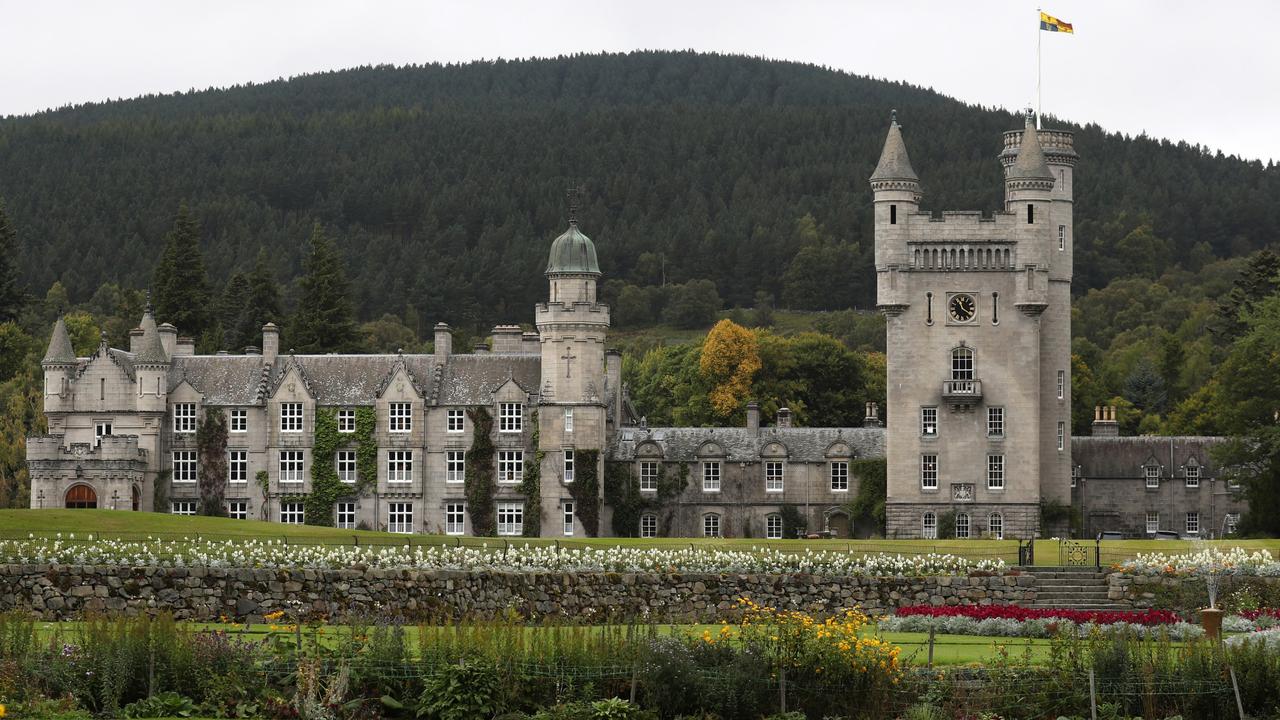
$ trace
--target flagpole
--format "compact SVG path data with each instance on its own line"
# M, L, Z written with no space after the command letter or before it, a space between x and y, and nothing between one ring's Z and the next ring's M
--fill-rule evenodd
M1041 10L1038 6L1037 11L1037 22L1036 26L1037 38L1037 94L1036 125L1038 130L1041 126L1042 99L1041 84L1041 40L1043 33L1040 27L1040 16Z

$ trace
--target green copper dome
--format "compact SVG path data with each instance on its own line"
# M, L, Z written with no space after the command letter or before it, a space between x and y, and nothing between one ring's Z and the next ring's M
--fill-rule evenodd
M578 229L576 220L571 220L569 228L565 232L555 239L551 247L546 273L587 274L601 275L595 249L591 240Z

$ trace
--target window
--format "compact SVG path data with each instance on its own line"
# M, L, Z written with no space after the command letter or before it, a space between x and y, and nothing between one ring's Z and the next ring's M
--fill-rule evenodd
M935 513L931 512L925 512L922 517L922 537L925 539L937 539L937 521Z
M952 351L952 380L970 380L974 379L974 364L973 353L970 348L957 348Z
M568 449L564 451L563 468L563 477L565 483L571 483L574 479L574 462L575 458L573 450Z
M300 502L285 502L280 504L279 517L279 522L286 524L304 524L304 503Z
M465 480L465 452L456 450L446 451L446 483L463 483Z
M707 513L703 515L703 536L712 538L716 537L720 537L720 515L715 513Z
M464 411L461 409L447 409L447 420L446 431L450 433L460 433L464 432Z
M171 513L177 515L190 515L194 516L196 513L197 503L193 500L176 500L171 502Z
M1146 533L1153 536L1159 529L1159 512L1153 511L1147 511L1146 514L1145 523Z
M523 503L503 502L497 504L497 535L516 536L521 535L523 531Z
M639 487L642 492L656 492L658 481L658 462L645 461L640 463L640 483Z
M1186 475L1185 480L1186 487L1191 488L1198 488L1200 484L1201 470L1200 466L1188 466L1185 470Z
M574 430L574 412L572 408L565 408L564 413L564 433L572 433Z
M523 451L499 451L498 470L498 482L512 484L521 482L523 474Z
M523 428L523 406L519 403L500 403L499 408L499 428L500 432L521 432Z
M767 461L765 464L765 492L783 492L784 486L784 464L779 461Z
M782 519L779 514L769 514L766 518L766 539L781 539L783 536L783 528Z
M413 532L413 504L409 502L389 502L388 507L388 532L406 534Z
M927 310L926 325L933 325L932 310L932 299L933 295L930 291L926 293L927 306Z
M197 482L197 453L193 450L181 450L172 452L172 483Z
M232 519L244 520L248 518L247 501L227 501L227 509L228 517Z
M192 403L179 403L174 405L173 424L173 429L175 433L194 433L196 430L196 404Z
M1081 471L1080 466L1072 466L1071 472L1070 487L1075 488L1079 480Z
M301 483L303 479L303 452L299 450L281 450L279 457L279 483Z
M1066 242L1066 225L1059 225L1058 230L1058 247L1059 251L1064 251Z
M338 432L343 433L354 433L356 430L356 412L352 409L342 409L337 411Z
M1002 438L1005 433L1005 416L1003 407L988 407L987 416L987 433L989 437Z
M387 483L408 483L412 481L413 451L393 450L388 452L388 462Z
M938 476L937 455L931 454L921 455L921 487L925 490L936 490L938 487Z
M999 292L992 292L992 325L999 325Z
M651 538L656 537L657 529L656 515L649 513L645 513L640 517L639 532L640 538Z
M1241 485L1238 476L1232 474L1227 476L1227 485L1228 489L1239 489Z
M998 491L1004 489L1005 462L1005 456L1001 454L995 454L987 456L987 481L988 489Z
M926 436L936 436L938 431L938 426L937 407L921 407L921 435Z
M465 533L465 504L461 503L451 503L446 505L445 512L445 533L448 535L461 535Z
M228 453L228 481L231 483L247 483L248 468L247 457L247 450L230 450Z
M303 432L303 407L302 403L282 403L280 407L280 428L281 432Z
M1065 398L1065 389L1066 387L1065 370L1057 370L1057 382L1056 386L1057 394L1057 399L1061 400Z
M342 529L355 529L356 523L355 502L337 502L335 510L335 527Z
M970 537L970 519L968 513L957 513L955 520L955 537L958 539L966 539Z
M1240 516L1238 513L1228 513L1225 515L1224 530L1225 533L1231 535L1236 533L1239 522Z
M1001 513L994 512L989 515L988 522L988 536L993 539L1003 540L1003 519Z
M897 220L897 209L896 204L892 204L889 206L890 212L890 224L896 224Z
M247 432L247 409L231 409L229 415L229 424L228 431L235 433L243 433Z
M1027 204L1027 224L1034 224L1034 204Z
M1199 512L1193 512L1186 513L1186 521L1185 525L1187 534L1198 534L1200 522Z
M352 450L340 450L336 452L336 468L339 480L344 483L353 484L357 481L357 462L356 451Z
M565 502L563 505L563 536L574 536L574 504L571 502Z
M388 431L392 433L409 433L412 429L412 407L411 403L394 402L389 404L388 425Z
M1144 466L1145 484L1146 488L1159 488L1160 472L1160 468L1157 466Z
M1065 449L1065 440L1066 430L1064 421L1057 421L1057 448L1060 452Z
M846 461L834 461L830 463L830 487L833 492L847 492L849 488L849 463Z
M720 463L717 461L703 461L703 492L719 492L721 488L721 480Z
M101 440L102 437L112 435L112 422L97 422L95 425L95 446L100 446Z

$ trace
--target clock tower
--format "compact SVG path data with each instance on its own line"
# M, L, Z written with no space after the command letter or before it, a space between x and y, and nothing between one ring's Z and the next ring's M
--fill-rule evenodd
M1006 133L1000 159L1005 169L1005 208L988 215L978 211L945 211L939 214L920 211L921 185L908 157L902 130L893 117L879 163L870 179L874 200L878 306L887 318L887 531L890 537L1031 538L1042 532L1064 532L1065 528L1040 528L1041 501L1067 502L1070 490L1070 287L1072 268L1072 172L1076 158L1071 132L1037 130L1029 112L1023 129Z

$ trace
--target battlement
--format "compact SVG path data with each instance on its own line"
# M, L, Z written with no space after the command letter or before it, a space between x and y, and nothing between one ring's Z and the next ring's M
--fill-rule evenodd
M1074 133L1071 131L1040 129L1037 134L1047 162L1074 165L1078 157L1074 149ZM1003 136L1003 148L999 158L1004 167L1010 167L1016 159L1024 131L1019 129L1005 132Z
M910 269L915 270L968 271L985 270L1009 270L1017 267L1016 242L1007 240L958 242L950 241L908 241Z
M991 240L1002 239L1013 235L1016 228L1019 233L1026 232L1025 222L1017 213L999 210L988 213L983 211L948 210L935 213L924 211L907 214L903 219L908 227L917 228L919 232L935 234L940 231L949 232L956 230L973 232L981 240Z
M137 461L145 463L147 458L147 451L139 446L139 438L135 435L114 435L101 437L97 446L90 443L77 443L65 444L65 435L43 435L27 438L27 457L29 461L50 461L73 460L80 462L105 461Z

